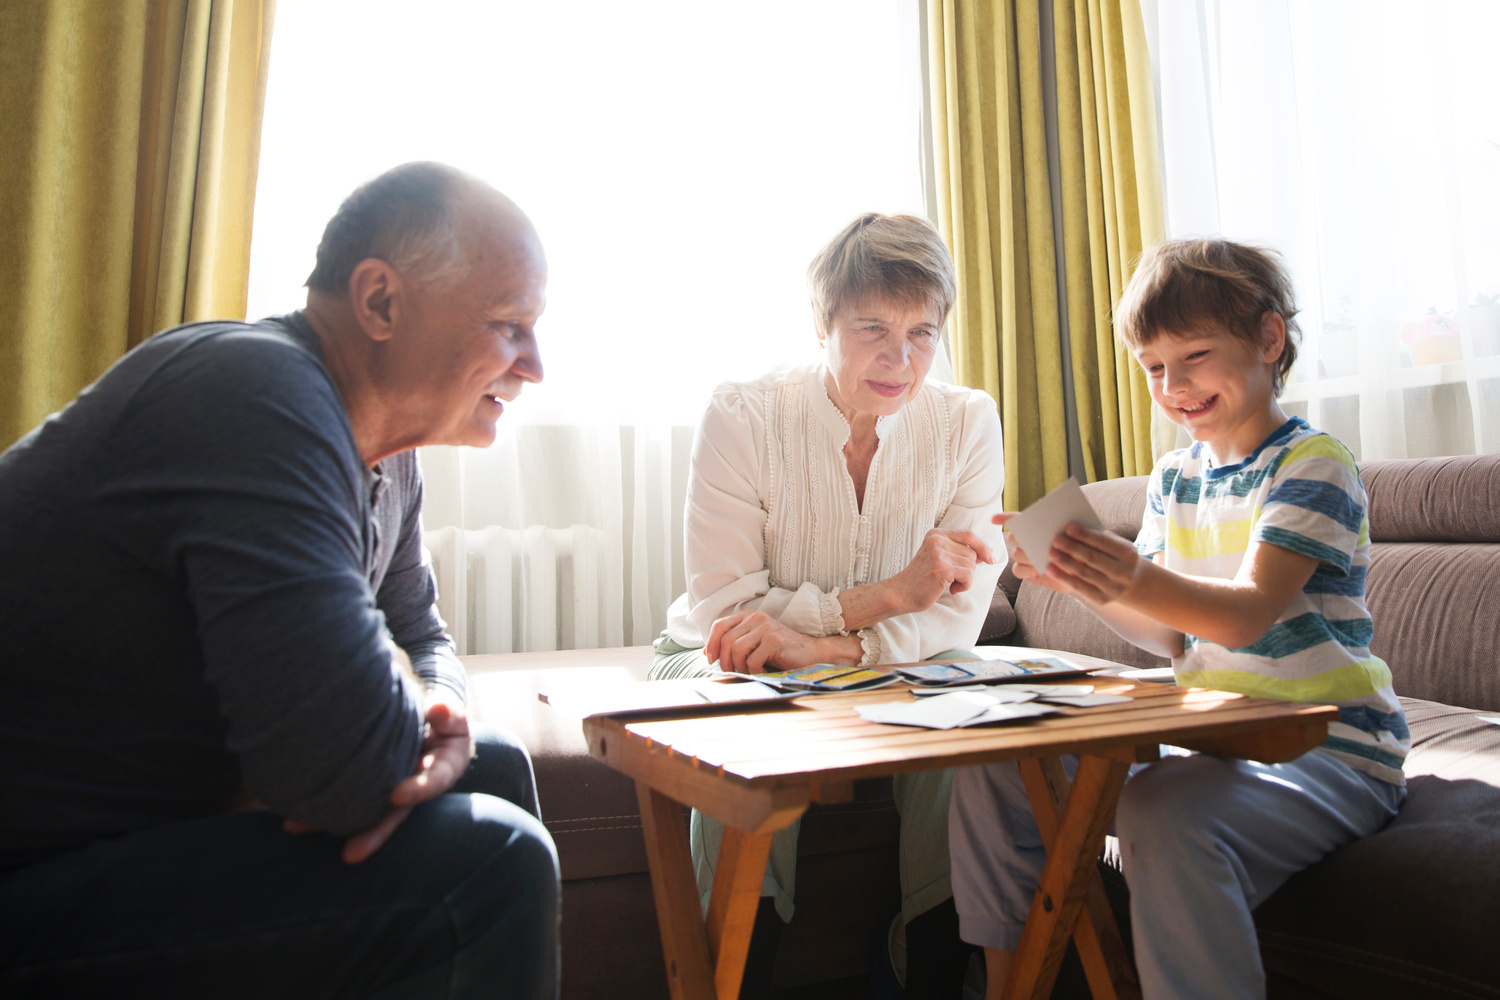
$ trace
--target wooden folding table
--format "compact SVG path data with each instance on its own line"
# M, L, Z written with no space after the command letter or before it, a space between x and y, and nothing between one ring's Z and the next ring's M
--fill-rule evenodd
M1018 723L940 731L876 724L855 714L856 705L912 698L904 685L855 694L810 695L792 701L629 710L592 715L583 721L592 756L635 778L671 993L674 1000L736 1000L773 831L791 824L811 804L850 801L855 780L1012 759L1019 763L1048 856L1007 984L1006 998L1047 998L1070 938L1075 941L1095 998L1138 998L1139 986L1095 869L1130 764L1156 759L1159 744L1266 762L1289 761L1321 743L1337 709L1097 676L1086 680L1097 692L1129 695L1130 703L1075 709ZM702 916L681 805L689 805L726 823L708 913ZM1058 756L1065 753L1081 755L1071 786Z

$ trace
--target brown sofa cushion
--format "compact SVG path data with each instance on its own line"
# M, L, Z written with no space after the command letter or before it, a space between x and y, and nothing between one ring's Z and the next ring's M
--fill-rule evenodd
M1500 581L1500 547L1494 544L1378 541L1372 548L1366 600L1375 625L1371 650L1391 666L1396 692L1401 695L1488 710L1500 710Z
M1169 667L1172 661L1149 654L1120 637L1077 600L1031 583L1023 583L1017 598L1017 627L1007 640L1009 644L1040 648L1049 648L1090 655L1137 667Z
M1370 461L1360 464L1360 474L1370 498L1371 538L1381 542L1500 542L1500 455L1477 455L1419 460Z
M980 634L980 643L996 643L1009 636L1014 629L1017 621L1016 614L1012 606L1012 600L1001 587L997 587Z
M1420 700L1402 699L1413 734L1413 750L1407 762L1408 797L1396 818L1381 831L1338 850L1317 865L1293 877L1255 912L1267 970L1338 996L1389 997L1500 997L1500 947L1475 947L1476 939L1490 941L1500 922L1500 727L1479 721L1473 711Z
M485 723L505 726L525 743L531 754L536 775L542 817L557 846L563 880L600 878L647 871L647 866L634 781L589 755L579 720L564 715L538 700L538 691L583 683L617 683L633 679L644 680L651 656L650 647L641 647L645 653L608 650L574 652L598 654L595 662L617 666L562 666L540 669L495 669L494 664L506 663L505 657L466 657L471 703L477 716ZM530 662L561 662L561 654L534 654Z

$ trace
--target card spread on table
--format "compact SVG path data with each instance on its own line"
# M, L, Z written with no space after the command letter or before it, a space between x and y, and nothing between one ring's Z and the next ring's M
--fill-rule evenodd
M1074 521L1091 528L1102 530L1103 524L1083 493L1076 479L1071 478L1009 520L1006 525L1006 530L1025 553L1040 574L1045 574L1048 563L1048 554L1055 536Z
M1009 686L1009 689L1031 694L1045 699L1053 696L1074 697L1093 694L1094 686L1090 685L1069 684L1061 685L1017 684Z
M738 680L705 679L696 686L697 693L706 701L716 703L775 699L785 697L782 693L770 686L748 678Z
M939 697L951 693L965 692L982 694L996 701L1010 703L1021 703L1036 700L1038 695L1032 691L1022 690L1018 687L994 687L979 685L969 685L956 687L915 687L910 691L914 697L921 698Z
M1057 713L1061 709L1033 702L1015 703L997 700L988 690L948 692L910 702L898 702L858 706L855 711L866 720L879 723L937 729L948 729Z
M1022 660L963 660L892 668L896 673L913 684L925 687L951 687L1016 680L1047 675L1068 675L1082 672L1082 668L1061 658L1045 656Z
M845 665L815 664L810 666L789 671L773 672L757 675L757 680L783 691L828 692L862 690L894 683L898 678L891 672Z
M913 683L927 685L940 685L952 682L962 683L974 681L975 675L961 666L951 663L929 663L894 668L896 673Z
M1045 696L1038 699L1051 704L1080 708L1125 703L1132 701L1130 697L1122 695L1101 694L1062 695L1058 694Z
M953 692L936 697L910 702L899 702L857 706L855 711L868 721L935 729L949 729L965 725L999 703L979 692Z

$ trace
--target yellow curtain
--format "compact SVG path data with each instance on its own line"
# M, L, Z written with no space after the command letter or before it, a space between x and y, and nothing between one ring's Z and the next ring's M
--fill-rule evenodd
M1141 372L1112 336L1110 316L1140 249L1164 235L1151 72L1137 0L929 0L932 111L940 225L954 255L960 285L952 338L956 376L965 384L990 391L1000 405L1006 451L1006 506L1025 506L1068 476L1068 457L1053 191L1059 192L1071 369L1086 479L1091 480L1148 472L1152 466L1150 401ZM1051 4L1060 172L1049 173L1045 119L1041 3Z
M6 447L93 380L125 351L159 330L195 319L244 316L259 137L275 0L37 0L0 6L0 286L0 446Z

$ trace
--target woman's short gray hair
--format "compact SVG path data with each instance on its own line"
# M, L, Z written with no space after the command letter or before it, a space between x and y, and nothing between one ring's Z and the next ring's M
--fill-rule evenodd
M891 299L908 304L930 305L938 312L938 323L945 321L956 297L956 278L951 257L937 229L927 220L907 215L890 216L868 212L854 220L815 256L808 269L808 282L818 329L825 333L840 305L867 297Z
M412 162L393 168L365 183L348 196L326 226L317 250L315 266L305 285L310 289L346 294L353 270L361 261L372 258L382 260L422 284L439 284L461 272L462 255L454 219L455 204L461 193L480 183L458 169L435 162Z

